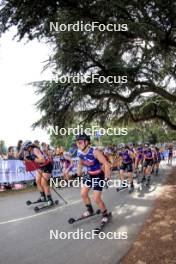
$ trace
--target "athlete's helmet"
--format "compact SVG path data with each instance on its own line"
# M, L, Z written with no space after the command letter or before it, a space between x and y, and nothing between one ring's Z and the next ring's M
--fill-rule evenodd
M130 142L127 144L129 147L133 147L134 145L134 143Z
M90 142L90 136L85 134L85 133L81 134L80 134L76 136L76 141L81 140L86 140Z
M124 143L120 143L119 146L119 148L125 148L125 144Z
M25 150L26 150L31 146L34 144L29 140L27 140L23 143L23 147L21 147Z

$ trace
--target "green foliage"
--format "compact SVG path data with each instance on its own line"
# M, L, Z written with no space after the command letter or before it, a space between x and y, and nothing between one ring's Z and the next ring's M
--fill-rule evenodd
M0 153L1 151L3 155L6 155L7 153L7 149L5 145L5 141L1 140L0 141Z
M51 145L55 147L63 147L67 150L69 149L72 143L74 143L74 136L70 135L72 136L61 136L57 135L59 136L52 135L50 138Z
M125 124L129 125L146 121L152 126L156 122L158 126L167 126L176 131L176 117L175 113L176 91L174 83L176 82L175 64L176 58L176 2L169 0L164 1L160 0L143 0L139 1L133 0L101 0L90 0L86 1L80 0L36 1L32 1L4 0L0 12L0 32L2 33L12 26L17 26L19 39L26 36L30 39L35 38L44 38L53 45L53 53L49 60L55 67L54 76L57 81L50 82L46 81L37 84L37 93L44 95L37 105L43 116L33 125L45 127L49 125L70 126L74 124L96 122L103 125L111 121L114 125ZM59 31L59 32L50 31L49 21L67 24L81 21L85 24L95 21L105 24L111 23L128 25L128 31L111 32L96 30L92 32ZM63 84L58 81L59 77L66 74L70 76L77 74L90 75L95 72L98 76L127 76L129 82L125 83L101 84L97 82L90 84L81 83L77 84L72 83ZM133 133L130 138L136 139Z

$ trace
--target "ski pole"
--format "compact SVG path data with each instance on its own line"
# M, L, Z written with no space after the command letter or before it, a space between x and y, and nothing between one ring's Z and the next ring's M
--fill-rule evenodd
M54 192L63 200L65 204L68 204L68 202L58 193L54 187L51 187Z

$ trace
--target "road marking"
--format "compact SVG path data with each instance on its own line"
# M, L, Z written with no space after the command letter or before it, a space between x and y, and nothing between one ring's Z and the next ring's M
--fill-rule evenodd
M17 222L22 221L29 219L30 219L41 216L42 215L48 214L48 213L56 211L63 208L68 207L75 204L82 202L82 199L81 199L74 201L66 205L61 206L53 209L51 209L47 211L36 214L29 216L18 218L13 219L6 221L0 222L0 225L4 225L5 224Z

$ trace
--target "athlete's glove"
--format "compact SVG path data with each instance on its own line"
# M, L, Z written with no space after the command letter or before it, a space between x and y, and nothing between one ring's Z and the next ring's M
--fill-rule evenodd
M34 156L36 155L28 155L24 158L31 161L34 161L36 157Z

